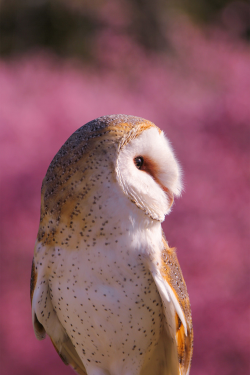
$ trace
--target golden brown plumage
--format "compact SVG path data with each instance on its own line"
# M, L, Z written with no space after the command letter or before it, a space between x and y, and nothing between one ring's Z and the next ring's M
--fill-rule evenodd
M178 358L180 365L180 374L184 374L188 373L191 364L191 360L193 351L193 329L190 303L186 285L185 281L183 277L179 263L177 257L175 248L169 248L168 244L163 236L164 250L162 253L162 274L164 278L169 284L172 288L183 311L187 325L187 334L186 336L184 326L179 317L177 313L175 314L176 334L176 339L178 350Z

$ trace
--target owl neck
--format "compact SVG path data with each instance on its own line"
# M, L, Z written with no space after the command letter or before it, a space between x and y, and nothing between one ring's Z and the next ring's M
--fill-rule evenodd
M152 247L157 247L156 243L161 243L161 223L153 219L142 210L123 193L118 185L104 185L102 189L89 189L87 194L81 200L81 194L77 195L75 201L73 199L63 206L59 220L48 213L44 217L40 225L39 237L42 242L54 246L65 246L70 249L76 249L84 247L94 247L97 243L110 244L116 245L121 239L125 239L124 243L131 243L132 248L137 249Z

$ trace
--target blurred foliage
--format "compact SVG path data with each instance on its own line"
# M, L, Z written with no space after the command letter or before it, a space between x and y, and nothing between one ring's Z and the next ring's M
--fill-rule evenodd
M60 56L76 56L88 59L94 57L95 43L103 33L108 32L115 35L128 37L147 50L162 51L168 47L168 23L176 14L181 13L189 14L191 18L201 24L212 23L219 20L227 29L231 29L241 37L250 40L250 8L248 0L237 2L230 0L110 0L23 0L0 0L0 55L6 56L41 48L51 49Z
M249 0L233 1L235 0L179 0L180 6L184 8L191 17L194 20L200 23L219 23L229 31L244 39L248 41L250 40L250 5Z
M195 19L200 21L201 22L212 22L221 11L229 5L233 3L236 4L244 3L244 1L241 2L240 1L226 0L180 0L179 2L183 8L187 10L190 15ZM245 1L247 4L248 0L247 0Z
M53 50L60 55L81 55L88 57L91 53L91 45L92 39L100 27L97 18L88 12L79 12L61 1L53 0L21 0L2 0L0 11L0 33L1 37L0 48L0 54L7 55L22 52L39 47L48 48Z

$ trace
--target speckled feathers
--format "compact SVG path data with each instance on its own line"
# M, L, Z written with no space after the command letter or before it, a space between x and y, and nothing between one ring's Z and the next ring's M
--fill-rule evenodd
M157 375L170 374L188 374L192 353L192 324L189 301L185 283L174 251L170 249L162 235L161 223L170 211L174 195L179 195L181 190L181 172L171 147L163 133L152 123L140 118L122 115L100 117L78 129L65 143L54 158L43 181L40 225L35 250L32 272L31 293L34 329L38 338L44 338L46 332L50 337L57 351L65 363L70 363L79 374L98 375L149 375L154 371ZM135 159L138 155L143 162L140 168L136 167Z
M131 131L136 128L137 130L133 137L137 136L145 130L155 125L137 117L117 115L119 116L107 116L91 121L77 130L65 143L58 152L50 164L42 185L42 194L40 227L38 235L38 239L44 243L48 244L54 241L54 235L58 227L64 220L69 228L73 218L78 216L79 212L78 207L80 201L89 202L88 194L93 188L94 183L100 181L100 185L105 189L107 184L105 180L111 180L115 181L115 161L112 162L109 156L117 153L118 146L122 143L122 147L132 139ZM108 172L109 176L101 177Z

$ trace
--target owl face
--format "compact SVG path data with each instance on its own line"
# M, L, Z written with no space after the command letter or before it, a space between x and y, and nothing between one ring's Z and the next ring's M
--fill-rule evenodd
M180 168L175 158L170 144L163 132L154 126L145 130L141 134L137 136L120 149L117 159L116 166L116 174L117 180L127 197L139 207L147 215L156 220L163 221L166 214L169 213L173 202L174 195L180 195L181 191L181 173Z

